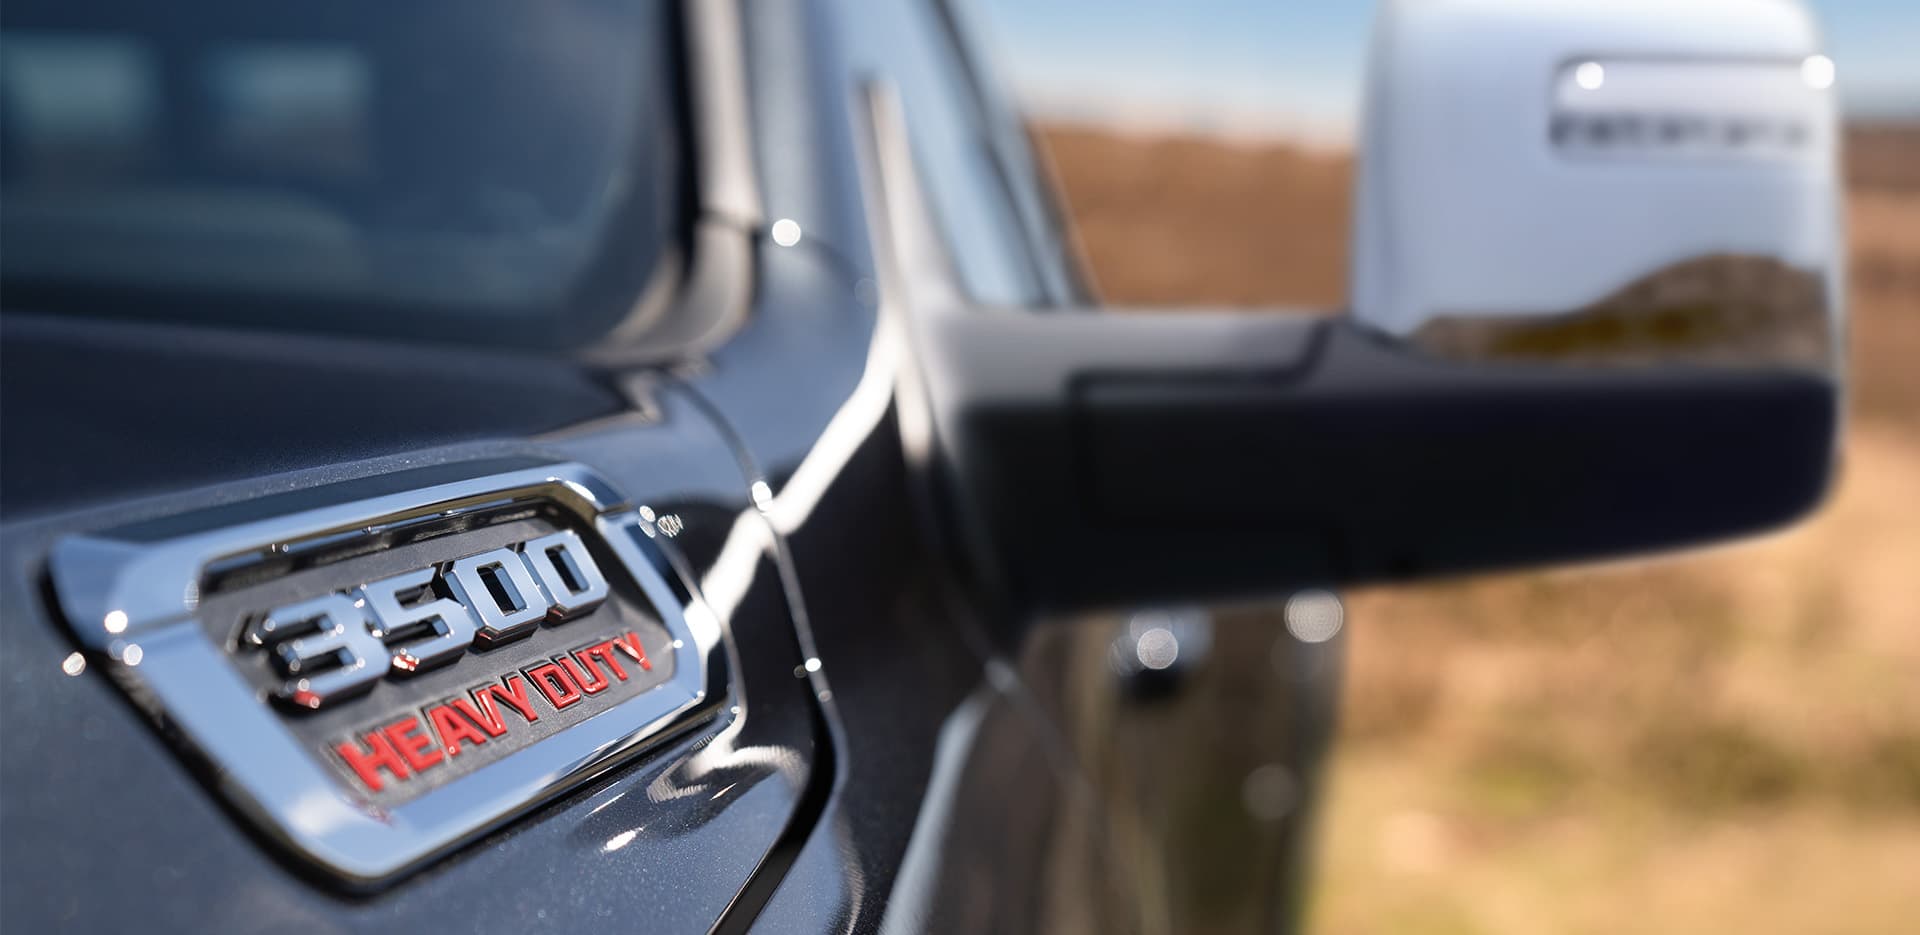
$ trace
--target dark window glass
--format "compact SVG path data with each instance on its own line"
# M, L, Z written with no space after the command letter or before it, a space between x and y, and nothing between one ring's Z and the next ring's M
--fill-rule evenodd
M121 315L214 315L250 323L362 327L538 340L587 333L613 322L680 238L689 208L673 13L662 0L427 0L402 3L337 0L314 3L7 0L0 40L0 261L11 305L56 306Z

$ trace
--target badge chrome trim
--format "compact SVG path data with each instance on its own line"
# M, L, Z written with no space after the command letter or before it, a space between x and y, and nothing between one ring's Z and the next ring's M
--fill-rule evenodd
M354 884L372 885L408 871L630 757L653 742L715 710L726 689L721 624L686 586L654 540L658 531L598 476L582 464L566 463L500 473L268 516L276 497L62 539L51 552L50 571L60 609L85 647L101 655L135 702L212 767L215 786L242 812L298 856ZM210 573L239 557L293 553L315 545L370 540L397 526L523 501L550 504L599 537L620 562L602 573L628 576L671 636L672 675L658 685L397 805L378 805L366 792L347 785L295 736L273 705L242 674L196 616Z

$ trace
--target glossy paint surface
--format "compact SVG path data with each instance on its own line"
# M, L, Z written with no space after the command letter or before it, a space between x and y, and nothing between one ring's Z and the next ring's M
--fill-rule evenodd
M731 229L750 239L752 304L741 328L707 355L665 367L627 367L558 356L101 321L65 322L8 311L3 555L7 730L0 735L7 921L28 930L829 931L1179 930L1208 913L1253 924L1284 924L1304 806L1245 829L1224 858L1250 868L1229 887L1193 886L1213 840L1176 833L1188 816L1167 809L1154 769L1224 755L1237 769L1282 761L1306 790L1317 762L1331 678L1273 679L1273 665L1327 673L1334 647L1220 654L1140 686L1109 667L1108 654L1128 615L1036 622L1002 607L965 566L927 449L927 411L913 391L914 355L882 310L855 100L886 42L947 49L939 7L868 23L853 3L746 1L739 16L761 216ZM412 467L503 457L577 460L678 531L665 546L728 628L737 693L713 724L497 828L415 875L358 896L294 866L222 807L205 765L186 762L95 666L70 676L61 665L77 649L46 598L45 557L63 535ZM1267 734L1167 728L1247 704L1268 706ZM1274 633L1244 624L1215 645L1269 645ZM1067 282L1073 271L1056 268L1036 282ZM1020 242L973 244L1018 253Z
M818 742L812 698L793 674L799 661L784 595L768 562L758 555L740 564L740 590L726 619L737 652L738 690L719 719L628 767L507 824L423 872L377 893L356 896L284 860L272 844L251 836L202 784L218 778L180 758L96 666L69 676L60 663L76 649L43 600L44 561L52 543L68 533L331 481L370 476L418 466L515 457L563 457L590 463L637 504L680 520L671 547L692 578L716 561L720 535L745 505L748 491L729 448L681 391L661 387L649 400L650 415L615 415L514 441L478 441L275 475L267 480L196 484L180 494L114 501L84 510L36 511L29 495L10 501L4 538L7 576L3 638L10 698L3 760L7 838L33 847L7 847L5 882L9 922L32 928L202 930L356 929L419 926L429 930L521 930L623 923L667 930L702 930L720 917L791 819L813 776ZM43 416L86 424L103 419L92 397L26 379L40 370L9 370L7 395L42 399ZM136 466L143 450L168 439L122 434L111 463ZM155 351L187 358L203 351L201 334L190 330ZM324 382L315 382L305 405L338 406ZM282 400L284 417L298 425L302 400ZM30 353L28 338L8 334L9 353ZM449 406L466 398L458 384L446 388ZM205 474L221 479L222 464L207 464Z

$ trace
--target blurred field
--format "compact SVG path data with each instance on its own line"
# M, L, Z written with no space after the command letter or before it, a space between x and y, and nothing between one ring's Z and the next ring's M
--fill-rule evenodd
M1920 921L1920 127L1859 128L1849 136L1853 393L1843 481L1813 521L1761 540L1653 561L1353 593L1346 695L1307 926L1314 932L1914 932ZM1058 126L1040 131L1104 298L1118 304L1338 306L1343 300L1351 164L1343 154L1197 140L1147 139Z

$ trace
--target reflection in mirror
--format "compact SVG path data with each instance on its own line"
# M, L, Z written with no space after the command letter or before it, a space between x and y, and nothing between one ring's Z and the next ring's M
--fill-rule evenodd
M1355 316L1362 323L1443 358L1596 364L1673 362L1777 366L1833 374L1839 346L1838 271L1843 252L1839 228L1832 62L1819 52L1812 19L1797 5L1624 5L1594 11L1516 0L1463 6L1394 2L1382 6L1366 104L1354 247Z

